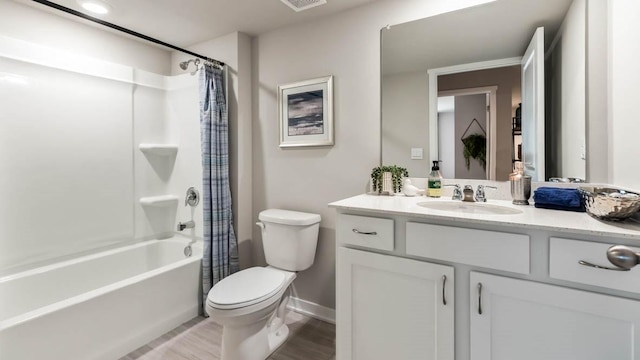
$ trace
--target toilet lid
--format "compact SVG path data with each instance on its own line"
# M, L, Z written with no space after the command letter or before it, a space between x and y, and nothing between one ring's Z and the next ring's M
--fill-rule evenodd
M279 291L285 279L285 273L273 269L261 267L254 267L240 271L225 278L216 284L210 291L207 297L208 301L213 305L218 305L225 308L231 307L236 308L247 306L258 303L269 298Z

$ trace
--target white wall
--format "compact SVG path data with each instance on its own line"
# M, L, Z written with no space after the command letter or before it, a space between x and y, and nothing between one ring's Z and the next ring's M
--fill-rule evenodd
M609 158L609 129L608 112L609 73L608 66L608 28L608 1L598 0L587 0L587 41L586 50L587 54L586 69L587 73L586 80L587 109L586 114L587 160L586 165L587 179L594 183L609 183L612 163Z
M385 150L382 159L382 165L395 165L406 167L411 177L427 177L430 169L428 114L428 81L426 72L411 72L384 76L382 91L382 117L389 120L382 123L382 146ZM423 148L423 160L411 160L411 148Z
M91 65L78 59L82 56L104 60L111 64L118 64L128 75L128 87L121 99L106 95L101 96L121 102L123 116L117 116L119 123L107 119L117 108L111 102L101 101L99 105L110 106L111 112L101 111L100 129L104 134L115 124L122 124L122 132L116 141L106 142L119 148L108 148L110 157L122 167L117 178L121 183L110 181L111 187L76 177L81 186L105 190L116 187L121 196L108 198L113 202L125 196L116 212L113 206L96 202L95 206L113 212L112 216L103 215L92 217L86 224L100 230L101 244L109 243L116 237L123 241L169 235L174 232L178 221L196 220L197 227L193 230L185 230L182 234L202 238L202 207L192 208L182 206L186 190L190 185L202 190L197 76L191 76L180 70L177 63L192 56L166 50L121 36L98 26L71 20L64 16L5 0L0 0L0 35L25 40L32 43L45 46L52 51L67 51L74 66L84 68ZM243 33L235 33L193 46L189 49L228 63L231 177L236 232L240 245L242 267L251 266L253 249L251 243L253 227L252 194L251 39ZM63 220L52 217L67 234L67 241L57 235L47 243L54 252L42 246L32 246L31 252L23 254L3 242L15 263L55 257L96 247L98 243L75 244L90 234L74 234ZM143 197L165 194L177 195L180 201L177 207L165 209L139 206L138 200ZM180 145L177 156L161 156L145 154L138 150L139 143L174 143ZM98 155L81 148L92 145L76 143L83 155L96 157L96 166L105 167ZM60 126L64 134L74 138L71 120L65 118ZM17 244L34 245L11 230L11 236ZM103 228L96 227L96 222L101 224L111 218L114 226ZM126 232L116 225L126 219ZM34 215L26 211L17 213L28 217ZM162 74L182 75L166 79ZM13 131L9 128L3 135L9 136ZM26 219L15 224L22 228ZM93 113L84 117L99 119ZM71 212L64 216L65 220L76 213ZM93 99L90 92L83 92L88 98ZM8 212L14 202L6 203ZM73 243L62 248L64 241ZM108 176L92 180L107 180ZM53 231L42 227L49 235ZM13 216L2 219L14 221ZM23 99L29 99L25 94L20 93ZM62 197L72 197L66 192ZM13 192L7 185L6 192ZM36 258L32 253L43 255ZM125 156L119 159L116 154ZM85 211L87 217L92 213Z
M640 149L638 145L638 134L640 134L640 121L638 121L638 108L640 73L635 67L640 57L640 42L638 38L640 31L640 24L637 17L640 12L640 2L633 0L614 0L609 2L610 19L609 23L610 29L610 55L609 62L610 96L609 100L610 110L610 161L613 165L611 182L616 185L640 190L640 169L637 165L640 157Z
M560 155L552 157L553 171L545 176L550 177L569 177L586 178L586 161L582 158L582 154L586 149L586 57L586 0L575 0L572 4L555 39L555 48L552 58L554 76L552 78L552 96L548 106L552 106L553 115L552 132L554 152ZM562 99L561 104L558 99Z
M484 134L486 138L487 124L486 114L487 94L478 94L476 95L469 95L455 96L455 132L454 136L455 152L455 178L462 179L487 179L487 175L486 171L476 159L470 157L469 164L469 168L467 169L464 157L464 144L461 140L462 138L472 134ZM473 118L477 120L477 123L473 122ZM486 157L488 161L488 153Z
M66 50L119 64L126 65L160 74L169 74L169 68L170 52L156 46L119 35L114 31L108 31L101 25L91 25L87 22L81 23L76 21L72 21L60 14L55 14L8 0L0 0L0 34L40 44L61 50Z
M0 270L42 260L67 253L133 238L133 162L131 148L132 84L128 82L41 65L35 62L18 60L10 55L13 45L53 62L68 62L70 57L41 48L24 42L0 41L0 66L2 73L0 80L0 174L0 220ZM125 69L112 69L99 62L92 62L92 70L111 76L126 75Z
M455 178L455 119L455 115L454 111L438 112L438 153L441 161L440 166L442 176L446 179L451 179Z
M194 166L199 169L199 145L197 80L189 75L168 78L171 57L170 52L49 13L7 1L0 0L0 60L1 64L0 89L3 104L0 108L0 173L11 175L0 177L0 229L0 272L6 273L41 262L99 248L155 237L172 235L176 221L176 207L166 209L144 208L137 202L141 197L171 194L184 198L183 180ZM139 143L172 143L182 146L176 158L143 154L138 148ZM197 129L182 125L190 118ZM190 178L185 184L195 184Z
M134 165L134 194L135 222L136 227L135 238L144 238L156 233L163 237L169 236L172 231L176 212L175 206L169 208L143 207L139 205L139 198L171 194L176 195L183 195L171 192L169 185L173 175L175 174L176 156L162 156L139 151L139 144L161 144L174 143L180 145L180 142L176 141L170 137L168 109L167 103L170 94L167 90L167 78L161 75L134 69L134 78L137 83L133 88L132 99L133 115L129 122L133 132L133 143L127 145L133 148Z
M380 164L380 29L387 25L409 21L487 1L403 0L385 0L315 21L283 28L261 35L254 40L252 53L254 65L253 72L254 103L253 108L253 178L254 220L259 211L268 208L281 208L319 213L322 217L319 243L314 266L306 271L299 273L295 283L297 295L303 299L329 307L335 307L335 221L334 210L327 207L327 203L364 192L372 168ZM280 85L330 74L334 76L334 95L335 145L331 147L296 149L279 149L276 89ZM264 263L260 233L253 229L255 264Z

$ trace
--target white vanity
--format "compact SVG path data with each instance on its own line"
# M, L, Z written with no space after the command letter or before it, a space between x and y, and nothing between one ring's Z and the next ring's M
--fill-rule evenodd
M337 210L336 226L337 360L404 360L423 359L446 360L521 360L560 359L567 360L640 359L640 267L625 272L582 265L579 261L613 268L605 254L609 246L616 244L640 247L640 226L626 223L601 222L583 213L537 209L532 206L516 206L507 201L489 200L488 204L521 211L517 213L465 210L438 210L420 203L454 201L421 197L361 195L329 204Z

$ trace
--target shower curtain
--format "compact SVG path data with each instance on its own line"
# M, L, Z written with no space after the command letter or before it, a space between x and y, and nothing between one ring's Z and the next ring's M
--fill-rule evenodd
M206 63L199 73L200 119L203 172L203 199L204 225L204 252L202 261L203 305L210 290L219 280L239 270L237 242L233 227L232 206L229 179L228 134L227 106L226 106L223 70Z

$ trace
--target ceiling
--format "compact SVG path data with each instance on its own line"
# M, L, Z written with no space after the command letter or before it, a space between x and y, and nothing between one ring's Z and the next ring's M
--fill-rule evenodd
M573 0L498 0L493 2L399 25L383 30L383 74L387 75L413 71L425 71L429 68L437 68L454 65L523 56L526 49L536 28L540 26L545 27L546 45L550 44Z
M112 7L112 12L98 18L177 46L184 47L239 31L253 36L292 24L314 20L321 17L340 12L379 0L327 0L327 4L299 12L293 10L279 0L102 0ZM62 12L29 0L12 0L14 1L65 16ZM53 0L54 3L86 13L75 0ZM76 17L69 17L83 21Z

